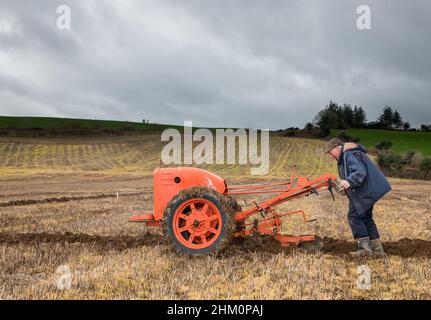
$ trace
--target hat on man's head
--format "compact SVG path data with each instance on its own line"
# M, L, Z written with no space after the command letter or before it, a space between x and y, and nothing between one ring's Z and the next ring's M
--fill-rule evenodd
M338 138L332 138L331 140L327 142L326 147L325 145L324 153L328 153L329 152L333 149L337 147L342 145L344 143Z

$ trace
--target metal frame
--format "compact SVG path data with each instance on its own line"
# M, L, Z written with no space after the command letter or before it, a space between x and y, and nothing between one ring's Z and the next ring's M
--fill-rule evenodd
M278 213L275 209L275 207L290 200L312 194L318 194L319 191L328 190L332 193L332 189L335 185L336 176L331 174L326 174L310 181L307 177L299 177L286 182L256 185L228 186L227 195L246 195L266 193L280 193L268 200L258 203L255 202L253 207L235 214L235 220L239 223L238 227L243 230L235 233L233 237L245 237L254 234L261 234L272 235L280 242L282 246L288 246L291 244L297 244L308 241L315 241L315 235L302 235L298 236L284 235L280 233L280 227L282 223L281 218L287 216L298 214L302 215L305 223L312 221L308 219L306 213L302 210L290 211L292 212ZM260 220L256 219L252 222L247 222L244 220L260 213L262 217ZM285 185L286 189L281 189L261 190ZM252 225L252 228L246 228Z

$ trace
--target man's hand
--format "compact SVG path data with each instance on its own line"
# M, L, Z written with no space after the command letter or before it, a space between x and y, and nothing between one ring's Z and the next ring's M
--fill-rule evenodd
M341 180L339 184L340 187L344 190L348 189L349 187L350 189L350 183L346 180Z

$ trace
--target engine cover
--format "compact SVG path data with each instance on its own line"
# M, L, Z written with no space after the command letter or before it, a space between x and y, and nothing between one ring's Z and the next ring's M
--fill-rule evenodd
M182 190L185 189L196 186L203 186L211 188L222 194L224 194L226 190L226 183L224 179L212 173L202 169L190 167L178 167L176 168L159 168L155 170L153 175L154 191L154 220L161 220L163 217L164 211L169 201Z

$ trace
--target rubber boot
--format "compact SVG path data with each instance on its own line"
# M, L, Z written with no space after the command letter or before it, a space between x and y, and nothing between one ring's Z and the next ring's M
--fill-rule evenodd
M380 239L370 240L371 244L371 248L373 252L373 256L374 255L378 257L385 257L386 255L384 251L384 249L382 243Z
M366 238L355 239L357 240L357 250L353 252L350 252L349 254L354 257L367 256L371 256L373 255L373 251L371 247L371 242L369 238L368 237Z

